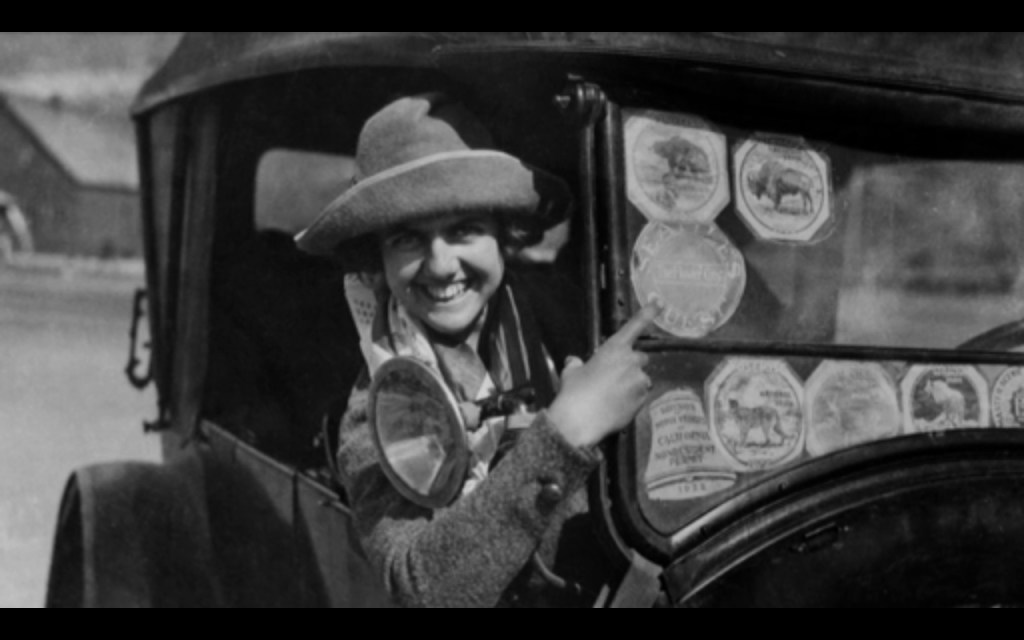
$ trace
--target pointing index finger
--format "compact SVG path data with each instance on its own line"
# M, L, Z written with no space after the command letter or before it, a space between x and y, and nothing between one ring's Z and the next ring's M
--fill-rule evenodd
M627 346L631 346L652 326L662 310L661 306L655 303L650 303L645 306L631 318L631 320L618 331L609 341L615 341Z

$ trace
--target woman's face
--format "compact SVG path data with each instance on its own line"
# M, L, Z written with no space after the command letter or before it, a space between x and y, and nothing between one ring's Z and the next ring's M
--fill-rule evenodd
M499 222L489 214L469 215L448 215L437 220L407 225L385 233L381 239L381 250L387 283L392 293L408 312L431 329L444 335L456 335L467 331L476 325L491 298L500 286L504 276L505 265L499 238Z

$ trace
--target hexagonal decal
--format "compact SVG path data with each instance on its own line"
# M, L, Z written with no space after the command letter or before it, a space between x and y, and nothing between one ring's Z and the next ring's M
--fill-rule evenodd
M834 217L830 161L826 155L813 149L800 139L763 136L759 136L740 145L734 155L737 194L736 201L739 215L756 236L764 240L787 243L811 243L823 240L834 228Z
M807 450L811 456L818 457L864 444L900 436L903 430L897 387L893 379L881 365L875 363L826 361L812 375L806 385Z
M1019 428L1024 427L1024 368L1012 367L1001 374L993 386L991 405L994 426L1001 428Z
M717 445L739 472L755 472L773 469L795 460L803 454L807 429L803 415L804 395L802 383L785 361L769 359L737 358L725 360L708 381L706 395L709 407L712 436Z
M693 116L654 111L627 111L625 115L625 159L629 199L649 221L667 224L710 224L729 205L731 198L728 167L728 150L726 137L703 120Z
M737 311L745 291L747 280L746 264L742 254L722 231L713 225L689 225L673 226L653 222L648 224L637 239L631 263L631 277L637 299L642 305L658 301L664 309L656 320L657 327L678 338L700 339L725 325Z
M989 385L984 376L974 366L950 365L921 365L912 367L904 378L902 385L902 397L906 432L912 434L976 428L986 428L991 426Z

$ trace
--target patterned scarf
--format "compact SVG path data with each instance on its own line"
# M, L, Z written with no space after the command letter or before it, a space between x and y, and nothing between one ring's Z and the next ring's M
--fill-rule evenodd
M538 396L546 404L553 393L554 384L547 371L538 371L536 378L532 375L538 364L536 357L531 358L524 335L522 317L511 288L504 284L491 301L480 339L484 359L467 344L449 345L430 340L427 331L389 292L382 278L372 278L362 275L348 275L345 280L346 296L360 336L360 344L371 378L383 363L397 356L412 357L426 364L440 374L460 402L483 401L501 391L508 391L528 385L541 385ZM487 475L505 438L506 422L502 417L486 421L469 435L469 446L472 456L470 471L461 495L471 493Z

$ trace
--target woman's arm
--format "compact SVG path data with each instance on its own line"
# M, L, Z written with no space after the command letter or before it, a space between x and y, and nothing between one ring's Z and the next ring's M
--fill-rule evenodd
M382 572L386 586L400 604L411 606L493 606L523 567L553 524L569 509L570 501L600 461L592 449L609 435L626 427L639 411L650 388L650 380L643 371L648 356L634 351L634 343L653 322L659 309L648 306L605 343L586 364L574 360L563 373L562 388L548 411L544 412L478 488L448 508L433 512L410 503L394 490L381 469L367 417L368 392L365 381L354 390L341 429L339 462L366 552Z
M505 590L527 564L545 534L569 506L569 500L599 463L597 454L571 447L542 413L533 427L522 434L514 448L474 492L459 499L453 506L435 512L413 505L394 490L380 467L366 412L368 393L364 385L354 390L342 425L339 460L364 549L385 580L386 587L399 604L407 606L442 607L488 607L497 604Z

